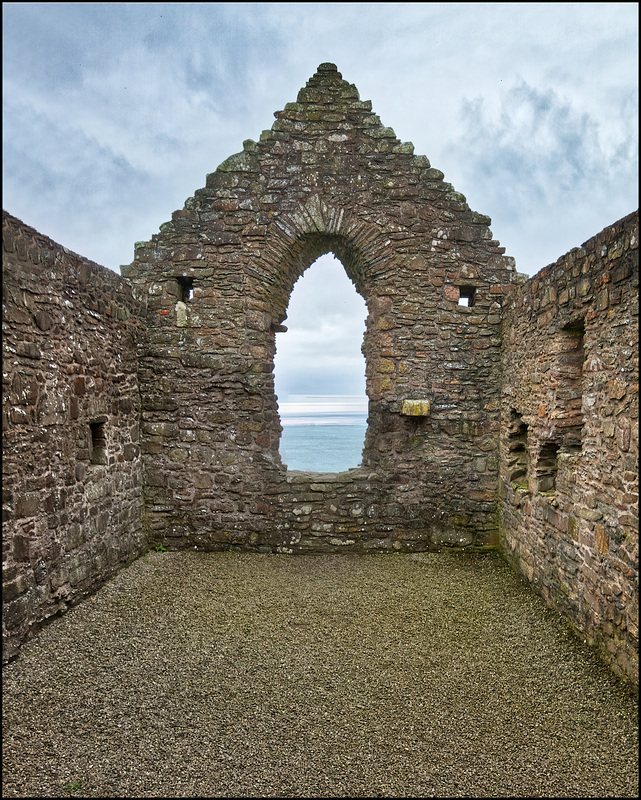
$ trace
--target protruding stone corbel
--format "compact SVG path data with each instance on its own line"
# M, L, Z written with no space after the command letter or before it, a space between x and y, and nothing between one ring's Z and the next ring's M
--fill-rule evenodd
M402 403L401 414L403 415L417 417L427 417L430 412L430 400L426 399L404 399Z

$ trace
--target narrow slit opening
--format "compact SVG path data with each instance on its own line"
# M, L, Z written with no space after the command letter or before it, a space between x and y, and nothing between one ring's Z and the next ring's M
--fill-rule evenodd
M528 489L529 469L528 436L528 427L518 412L511 410L508 434L508 478L514 489Z
M187 302L193 298L193 287L194 279L191 277L181 276L177 278L179 290L179 300L183 302Z
M106 421L98 421L90 423L91 446L90 459L92 464L99 465L103 465L107 464L107 450L106 425Z
M556 483L558 468L558 464L559 444L555 442L549 442L542 445L541 446L537 463L537 487L539 493L547 493L552 494L556 492Z

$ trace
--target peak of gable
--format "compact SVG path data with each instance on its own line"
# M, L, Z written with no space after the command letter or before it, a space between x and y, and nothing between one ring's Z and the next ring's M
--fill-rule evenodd
M288 132L316 135L321 131L359 128L369 136L396 140L395 145L400 145L392 128L383 126L379 117L373 113L371 100L361 101L356 85L346 82L334 64L327 62L320 65L315 73L298 93L296 102L287 103L283 110L274 112L277 121L273 125L271 131L264 131L261 139L272 138L275 132Z

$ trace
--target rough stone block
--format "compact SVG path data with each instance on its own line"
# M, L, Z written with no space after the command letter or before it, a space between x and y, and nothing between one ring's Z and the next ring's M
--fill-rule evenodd
M430 411L430 400L426 399L403 399L401 410L401 414L408 416L421 417L425 417L429 415Z

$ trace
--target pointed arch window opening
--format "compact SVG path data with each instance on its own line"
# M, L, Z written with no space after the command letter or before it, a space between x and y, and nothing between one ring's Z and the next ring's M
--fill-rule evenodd
M331 250L316 259L297 280L290 296L285 321L287 333L276 332L276 353L274 361L274 378L282 429L279 449L282 461L290 470L337 472L360 466L367 427L368 403L365 387L365 360L362 349L367 311L365 302L348 277L343 265Z

